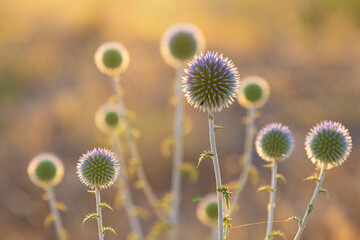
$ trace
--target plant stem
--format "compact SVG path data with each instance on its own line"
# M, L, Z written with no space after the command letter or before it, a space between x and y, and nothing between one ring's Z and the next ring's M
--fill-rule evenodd
M53 220L58 239L62 240L66 240L66 236L62 221L58 210L56 206L57 201L56 200L55 194L53 189L50 185L46 190L48 198L49 205L50 211L53 217Z
M182 133L184 109L184 105L182 89L181 87L182 83L182 78L184 70L182 65L177 68L175 82L176 80L175 91L176 103L174 120L173 127L174 146L173 151L173 161L172 176L171 185L172 199L171 209L169 217L169 224L175 228L171 232L170 239L174 240L178 239L179 226L177 226L179 217L180 198L181 184L181 167L183 160L183 137Z
M136 234L137 238L137 240L143 240L144 236L142 230L138 216L134 213L135 207L131 196L131 192L130 192L126 170L123 170L119 172L119 177L120 193L124 198L123 202L124 204L124 209L127 215L131 231ZM112 136L112 143L113 149L117 156L120 164L123 168L126 168L126 165L121 145L118 136L113 135L115 136Z
M219 191L222 187L220 170L219 163L216 146L215 137L214 120L214 116L213 112L209 112L209 134L211 149L211 151L213 155L212 157L215 175L216 181L217 196L218 212L218 240L223 240L224 235L223 232L223 193L219 192Z
M101 204L100 193L100 189L96 188L95 190L96 204L96 208L98 217L97 218L98 228L99 240L104 240L103 233L102 216L100 204Z
M313 205L321 188L324 178L326 170L326 164L324 164L321 169L319 180L317 183L316 187L310 202L302 220L299 228L294 240L299 240L306 226L306 223L308 219L308 217L311 212L313 208Z
M117 76L113 76L112 79L113 87L117 100L120 116L124 124L131 155L132 159L135 163L138 177L141 182L143 190L147 199L153 208L154 212L161 218L165 217L164 212L156 211L158 200L153 191L151 187L145 174L138 149L132 132L131 127L126 116L126 110L122 95L120 92L120 82Z
M255 116L255 109L252 107L247 110L247 115L248 123L246 129L246 133L244 145L245 145L244 150L244 165L241 171L237 184L237 190L233 192L232 199L232 206L231 204L229 215L231 216L239 200L241 191L242 191L248 178L250 169L252 162L252 154L254 135L255 119L254 114Z
M217 228L213 228L215 229L211 229L211 238L209 239L213 240L217 240L217 231L218 233Z
M273 219L274 215L275 201L276 185L277 179L277 166L278 162L276 160L273 162L272 171L271 190L269 199L268 212L267 229L266 233L265 240L269 240L272 232Z

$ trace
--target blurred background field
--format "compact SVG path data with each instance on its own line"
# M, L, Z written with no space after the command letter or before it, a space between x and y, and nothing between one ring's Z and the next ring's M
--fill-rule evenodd
M324 183L330 194L329 200L322 196L318 199L303 237L307 240L325 240L360 239L360 165L359 161L360 118L360 0L305 0L301 1L269 0L156 0L108 1L1 0L0 5L0 223L1 239L14 240L55 240L53 228L44 228L43 221L48 212L47 203L42 200L42 190L34 186L27 177L26 168L31 158L40 152L49 151L58 155L65 162L65 176L63 182L55 188L58 199L68 205L68 211L61 215L72 239L96 239L96 223L91 221L81 227L82 217L95 209L95 201L78 179L75 172L76 161L81 154L97 146L109 146L109 140L95 128L94 113L112 94L110 80L96 69L93 58L96 48L104 41L120 41L129 51L131 60L129 69L121 76L128 108L137 116L132 123L140 132L139 145L146 173L158 196L164 196L170 187L171 157L164 157L161 152L161 142L172 133L173 110L170 100L173 89L174 70L164 63L159 52L159 41L164 31L174 23L189 22L199 27L205 36L208 49L220 52L234 61L242 77L251 74L257 74L268 80L271 88L270 100L262 109L256 124L259 128L269 122L279 121L289 126L295 135L296 147L291 158L279 164L279 171L288 179L286 184L279 181L275 219L282 220L292 216L302 216L314 188L314 183L302 181L314 172L315 167L306 157L303 144L306 133L314 124L326 119L342 122L350 131L354 145L353 152L343 166L329 170ZM216 116L216 123L226 127L216 133L223 180L225 184L238 178L240 168L239 159L243 151L245 110L236 103ZM199 168L200 180L194 184L184 183L181 211L181 240L207 239L211 232L197 220L195 213L196 204L190 200L215 190L215 181L211 162L206 158ZM262 167L264 163L254 152L254 162L259 172L259 180L248 183L242 194L239 209L233 217L233 226L266 220L267 192L257 192L257 187L270 183L270 170ZM191 120L192 130L185 138L185 161L196 164L200 153L208 148L207 115L186 105L186 115ZM117 237L107 234L107 239L126 239L128 227L124 211L118 208L114 213L105 211L104 216L105 225L112 225L118 233ZM232 230L229 239L263 239L266 225L257 225ZM283 231L290 240L298 229L295 222L275 224L275 229ZM103 191L103 200L115 205L116 187ZM142 192L133 190L135 202L148 207ZM143 225L147 233L156 217L149 214Z

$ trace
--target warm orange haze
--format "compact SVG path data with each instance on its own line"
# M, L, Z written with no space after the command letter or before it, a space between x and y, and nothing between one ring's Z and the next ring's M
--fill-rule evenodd
M328 171L322 186L329 194L329 199L322 193L317 198L301 239L308 240L360 240L360 165L359 161L360 119L360 4L358 0L253 1L249 0L196 0L72 1L15 0L0 2L0 226L5 240L56 240L55 228L48 217L49 207L42 184L28 176L28 164L38 153L51 152L60 158L65 166L62 181L54 187L57 200L64 204L57 206L67 210L60 213L64 227L69 234L69 239L98 239L97 220L91 219L82 225L85 216L96 211L95 198L79 180L76 167L80 156L95 148L114 148L114 138L95 115L103 104L123 98L132 132L121 129L122 141L132 133L141 157L141 162L133 161L132 150L124 145L124 154L128 167L120 162L120 179L128 175L132 199L138 207L133 211L140 216L141 228L146 237L160 217L151 210L151 205L141 190L135 165L141 163L155 195L166 205L171 187L173 154L172 141L175 107L177 100L174 96L175 76L183 76L183 71L176 72L177 62L164 60L160 48L160 42L166 30L178 23L191 23L201 31L205 50L218 52L229 58L237 68L242 82L246 76L259 76L268 82L263 84L268 100L258 104L252 113L257 131L270 123L281 123L291 129L294 145L288 158L278 164L277 171L284 179L278 178L276 190L273 230L279 230L289 239L294 239L299 227L297 221L279 222L294 216L302 218L314 191L316 182L303 180L315 173L316 167L308 157L304 144L307 133L318 123L324 120L340 122L349 130L353 145L351 153L343 164ZM209 140L208 114L193 108L184 98L183 143L183 161L193 165L183 165L189 175L183 177L195 183L182 180L179 214L179 240L210 240L217 216L207 220L197 212L198 198L211 194L216 203L216 184ZM262 240L267 230L269 191L257 191L260 186L271 185L271 169L263 166L267 163L259 157L254 145L251 154L253 167L236 204L230 208L233 212L228 240ZM232 104L215 113L215 124L225 128L216 130L216 141L223 186L238 180L243 164L246 127L250 120L247 102L235 99ZM119 41L128 52L130 61L119 77L122 91L114 95L112 79L99 71L94 61L94 55L101 43ZM117 236L108 231L105 240L120 239L132 240L126 211L122 208L124 196L118 193L119 185L115 184L107 189L101 189L101 200L109 204L115 211L103 209L103 224L116 230ZM197 169L199 177L193 171L201 153L206 155ZM170 232L164 232L157 239L170 240ZM198 109L205 110L206 103L200 101ZM259 222L266 223L237 227L241 225Z

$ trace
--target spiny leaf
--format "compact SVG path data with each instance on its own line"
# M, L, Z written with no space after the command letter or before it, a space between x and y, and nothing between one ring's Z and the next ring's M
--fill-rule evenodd
M110 231L111 232L115 235L117 235L116 231L111 227L104 227L102 233L103 231L103 236L104 236L106 232Z
M215 155L210 151L205 151L201 154L200 155L200 156L198 160L198 164L197 167L198 167L203 159L207 157L212 157Z
M274 164L271 163L263 165L264 168L272 168L274 166L272 165Z
M266 185L259 187L257 191L259 192L265 190L266 190L270 192L274 192L273 188L269 185Z
M95 194L96 193L95 190L86 190L90 193Z
M60 202L56 202L56 203L55 207L61 211L65 212L66 210L67 212L67 207L64 203Z
M230 228L233 226L230 224L231 218L229 216L225 216L223 219L224 225L224 238L226 239L229 234Z
M106 207L107 208L111 210L112 212L113 210L113 208L108 204L104 202L100 204L100 208Z
M225 127L217 125L214 126L214 131L216 131L218 129L224 129Z
M303 180L306 181L307 181L307 180L319 182L320 180L318 176L317 175L314 175L310 176Z
M222 192L224 196L227 208L228 210L229 208L229 201L231 197L230 196L231 192L228 191L228 187L227 186L223 186L220 188L218 188L218 192Z
M326 189L321 189L320 188L319 193L324 193L327 199L328 197L329 199L329 195Z
M312 212L313 208L313 205L308 205L307 214L308 215Z
M151 230L146 239L149 240L155 240L164 232L172 228L168 222L169 221L158 221L152 226Z
M273 231L270 235L270 237L271 239L276 236L281 237L284 239L287 239L284 234L283 232L279 231Z
M285 184L286 182L286 181L285 177L281 174L277 174L276 176L279 180L280 178Z
M294 220L298 222L298 226L301 227L302 221L302 219L298 217L294 216L291 217L285 220L285 222Z
M95 218L99 218L99 215L96 213L91 213L87 215L83 220L82 225L88 220L91 219Z
M54 220L54 218L53 214L49 214L45 217L44 221L44 225L45 227L49 227Z

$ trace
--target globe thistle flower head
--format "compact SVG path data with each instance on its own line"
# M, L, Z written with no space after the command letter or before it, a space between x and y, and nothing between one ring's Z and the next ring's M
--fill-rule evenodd
M243 79L240 85L237 99L240 105L241 105L246 108L250 108L251 107L255 108L259 108L263 106L268 100L270 93L270 88L268 82L262 78L257 76L248 76Z
M129 55L127 50L120 43L116 42L107 42L98 47L94 57L95 59L95 63L100 72L110 76L116 75L126 70L129 64Z
M82 183L89 187L93 189L103 189L108 187L112 185L116 180L118 176L120 166L119 168L118 160L116 159L111 151L104 149L99 148L89 151L80 158L77 165L77 173L79 178Z
M323 121L311 129L306 138L305 145L305 149L310 160L315 164L322 167L325 163L327 168L331 168L335 166L340 165L347 159L351 151L352 147L352 140L347 129L339 122L327 121Z
M62 161L56 156L50 153L42 153L33 158L28 166L28 169L27 169L30 180L36 185L40 187L45 188L56 185L61 182L64 172L64 167Z
M270 162L277 162L281 160L285 159L290 156L294 146L294 141L291 132L288 127L283 125L280 123L271 123L262 128L258 134L255 143L257 152L260 157L264 160Z
M117 133L121 124L118 107L115 103L106 103L100 107L97 111L95 115L95 121L96 125L100 131L106 134L112 134Z
M239 74L232 61L214 52L209 52L195 56L193 60L188 64L188 68L185 69L185 76L183 79L183 90L188 103L201 110L210 112L215 111L220 111L224 108L229 106L235 100L233 100L237 93L239 84Z
M186 61L192 58L198 53L202 51L205 47L205 43L204 38L202 34L197 27L191 24L180 23L173 26L166 31L163 36L160 45L160 50L163 57L166 62L173 67L177 67L182 64Z
M208 194L200 201L197 207L196 213L198 218L200 222L207 226L212 227L216 226L218 219L218 212L217 195L215 194Z

